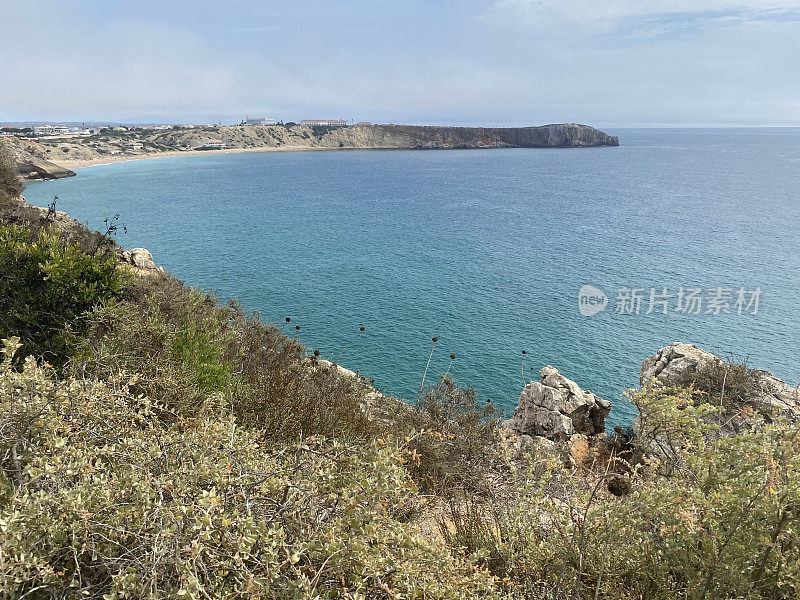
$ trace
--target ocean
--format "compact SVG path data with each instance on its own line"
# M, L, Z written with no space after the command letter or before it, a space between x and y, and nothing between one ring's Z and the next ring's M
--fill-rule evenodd
M510 415L525 383L547 364L614 404L609 425L630 423L636 411L623 397L624 389L637 385L641 361L672 341L691 342L721 355L734 355L795 385L800 378L800 128L770 129L607 129L620 137L621 147L574 149L510 149L431 151L334 151L213 154L119 163L79 169L77 178L28 184L25 195L32 204L45 205L58 195L58 208L96 229L116 214L128 230L116 239L127 248L147 247L158 263L189 284L215 291L222 299L234 298L279 325L292 318L285 331L298 336L309 348L375 380L376 388L412 400L419 388L434 336L438 338L426 381L446 371Z

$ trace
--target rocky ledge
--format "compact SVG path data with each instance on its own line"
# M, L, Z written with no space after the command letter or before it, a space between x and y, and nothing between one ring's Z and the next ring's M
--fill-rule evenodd
M8 149L14 161L17 173L23 180L43 180L56 179L75 176L75 172L58 165L47 157L38 143L31 141L11 138L3 141L0 150Z
M800 390L775 377L768 371L750 368L745 363L727 362L713 354L692 344L674 342L662 348L644 360L640 372L640 387L645 388L655 386L691 387L707 395L704 401L720 406L720 414L714 415L713 436L727 436L749 431L780 418L800 422ZM513 416L503 424L523 440L551 444L563 442L573 458L580 456L590 462L605 451L600 447L606 443L605 422L612 405L563 375L554 367L548 365L540 371L540 381L532 381L524 387ZM634 421L633 436L638 435L638 418Z
M669 386L702 386L709 379L716 379L719 383L714 390L715 397L709 397L707 402L720 405L726 416L719 428L723 435L750 429L761 421L770 422L779 417L795 421L800 420L800 402L798 389L775 377L768 371L750 368L744 363L727 363L717 356L692 344L673 342L644 360L640 373L640 386L645 387L657 384Z

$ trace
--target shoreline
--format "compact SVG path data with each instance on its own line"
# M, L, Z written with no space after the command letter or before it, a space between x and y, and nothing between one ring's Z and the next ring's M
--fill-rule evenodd
M39 140L10 140L16 159L18 173L27 180L60 178L74 176L74 170L99 165L156 158L231 153L349 150L421 150L516 148L583 148L609 146L619 146L619 139L587 125L567 123L521 128L469 128L393 125L336 127L282 126L219 126L159 131L125 130L105 130L86 138L43 138ZM218 149L204 149L215 145L223 146Z
M106 156L88 159L60 161L57 165L71 170L112 164L122 162L130 162L173 157L218 154L271 152L313 151L341 150L337 148L303 147L296 146L291 148L269 147L247 148L231 148L211 150L179 150L138 155ZM367 149L388 149L386 148L363 148Z
M107 165L123 162L129 162L185 156L191 156L216 154L259 153L284 152L304 152L308 151L321 152L366 151L431 151L454 150L511 150L516 149L547 150L558 149L554 148L530 147L526 148L518 147L493 147L471 148L458 147L450 148L401 147L391 146L347 147L294 146L290 147L231 148L211 150L181 150L139 155L109 156L78 160L60 161L58 166L71 170ZM559 149L570 150L579 148L564 147Z

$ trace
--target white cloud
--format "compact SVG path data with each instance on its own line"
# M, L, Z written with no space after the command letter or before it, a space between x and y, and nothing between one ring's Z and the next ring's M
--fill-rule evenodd
M547 28L559 23L571 23L599 32L612 31L625 22L631 20L661 20L667 17L677 18L668 28L673 29L684 20L699 20L714 19L727 14L733 21L784 18L800 18L800 0L582 0L499 0L493 4L489 14L493 17L501 19L506 23L514 23L533 28Z
M0 40L0 99L0 120L148 118L159 115L215 115L222 118L264 113L288 120L324 116L395 122L526 123L581 121L592 123L798 123L800 28L793 8L800 10L800 2L713 0L637 3L615 0L602 3L585 0L506 0L464 11L454 5L418 0L415 9L388 15L380 3L348 13L332 8L329 16L341 18L334 27L329 19L308 20L300 8L277 11L272 20L243 17L237 12L221 13L207 0L191 0L200 12L153 10L79 12L55 0L36 0L36 11L14 0L0 0L0 12L12 22L37 22L35 37L27 27L7 27ZM615 31L614 35L593 35L598 32ZM494 6L488 23L485 10Z

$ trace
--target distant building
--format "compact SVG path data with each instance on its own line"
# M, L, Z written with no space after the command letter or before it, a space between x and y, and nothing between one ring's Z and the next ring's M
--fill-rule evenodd
M346 126L347 124L346 120L340 119L313 119L309 120L302 120L300 124L306 126Z
M40 136L57 135L61 135L66 134L70 132L70 128L66 126L41 125L32 127L34 135Z
M372 124L371 122L363 121L361 122L359 122L355 125L362 126L371 126Z
M246 117L239 125L250 125L259 126L274 125L278 122L274 119L266 117L260 118L252 118Z
M123 146L127 150L134 151L138 151L143 149L143 144L133 142L135 143L128 143Z

